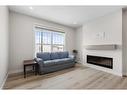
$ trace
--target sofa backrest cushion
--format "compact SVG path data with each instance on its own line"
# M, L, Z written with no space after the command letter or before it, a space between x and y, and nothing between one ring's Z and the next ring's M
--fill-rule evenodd
M50 56L51 54L52 53L45 52L41 53L43 52L39 53L37 53L37 58L40 58L44 60L44 61L51 60Z
M44 59L42 60L44 61L57 59L68 58L69 57L69 53L66 51L64 52L53 52L51 53L47 52L43 52L37 53L36 57L37 55L37 59L38 58Z
M64 58L68 58L69 54L66 50L65 52L59 52L59 57L60 59Z
M52 52L51 55L51 60L58 59L60 59L59 54L59 52Z

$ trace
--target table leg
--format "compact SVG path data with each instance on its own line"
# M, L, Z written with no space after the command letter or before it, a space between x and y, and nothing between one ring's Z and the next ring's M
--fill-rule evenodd
M35 75L39 74L38 73L38 64L36 64L35 67Z
M26 66L24 66L24 78L26 78Z
M39 74L39 66L40 65L36 64L36 73Z
M33 67L33 72L35 70L35 66L31 66Z

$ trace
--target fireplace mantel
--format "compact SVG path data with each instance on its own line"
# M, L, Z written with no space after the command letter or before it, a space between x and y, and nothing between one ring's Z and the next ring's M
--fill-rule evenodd
M117 46L116 44L106 44L102 45L85 45L85 48L88 50L114 50L118 47Z

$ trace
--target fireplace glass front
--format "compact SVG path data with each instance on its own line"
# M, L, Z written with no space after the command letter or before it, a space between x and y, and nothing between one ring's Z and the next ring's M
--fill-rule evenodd
M113 58L105 57L99 56L87 55L87 63L96 65L108 68L113 69Z

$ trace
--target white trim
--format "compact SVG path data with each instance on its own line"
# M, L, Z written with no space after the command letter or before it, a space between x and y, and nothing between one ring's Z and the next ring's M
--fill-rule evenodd
M0 88L0 89L4 89L3 88L8 77L8 73L7 73L4 79Z
M43 26L36 25L35 24L33 28L34 34L33 32L34 36L34 55L35 53L36 49L35 51L36 47L35 40L36 40L35 33L35 28L39 28L43 30L43 29L46 30L53 31L49 33L51 33L51 44L42 44L42 46L45 45L51 45L51 53L53 50L53 45L57 45L57 44L53 44L52 40L53 38L53 33L52 35L53 32L64 33L64 44L59 46L63 46L63 51L65 51L66 45L65 47L66 41L66 32L58 30L56 30L48 28L43 28ZM58 45L59 45L60 44L58 44Z

